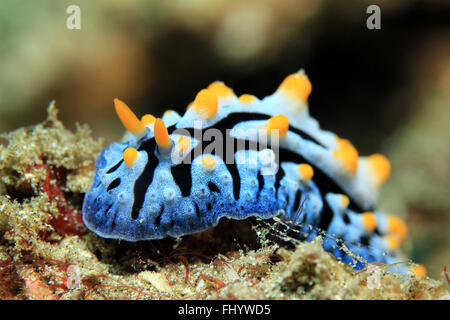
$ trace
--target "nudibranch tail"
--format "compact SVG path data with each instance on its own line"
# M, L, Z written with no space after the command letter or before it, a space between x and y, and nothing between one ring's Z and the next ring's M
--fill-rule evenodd
M127 141L112 144L103 150L98 158L93 181L83 203L83 219L88 228L103 237L134 241L177 237L203 231L216 226L220 218L244 219L255 216L265 219L276 217L293 222L305 235L307 241L325 231L323 247L342 261L360 269L369 261L396 265L397 270L423 276L424 270L420 268L411 270L397 262L405 261L400 249L406 238L407 230L406 224L398 218L376 210L375 205L379 189L389 176L391 168L387 158L379 154L362 157L350 141L320 128L318 121L309 115L308 100L312 90L311 82L302 70L286 77L272 95L260 99L248 93L237 96L231 88L218 80L199 92L182 117L173 110L166 111L160 119L148 114L139 120L126 104L116 98L114 101L116 112L127 130L132 134ZM352 253L361 257L365 262L357 260L341 247L343 242Z

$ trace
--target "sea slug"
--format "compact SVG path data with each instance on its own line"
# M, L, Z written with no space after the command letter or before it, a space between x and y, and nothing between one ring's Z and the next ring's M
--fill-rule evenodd
M398 217L377 211L374 207L379 189L390 175L390 163L382 154L360 156L350 141L320 128L318 123L309 113L307 100L311 92L311 82L301 70L288 76L273 94L261 99L249 94L238 96L222 82L216 81L199 92L182 117L173 110L166 111L161 119L147 114L140 119L120 100L114 99L116 112L129 133L127 141L112 144L103 150L97 160L93 181L83 203L83 220L87 227L101 237L135 241L176 237L199 232L216 226L220 218L245 219L251 215L266 219L276 216L295 223L307 235L306 240L312 239L322 230L331 236L324 239L323 247L345 263L352 264L355 269L363 269L364 263L357 262L341 247L341 243L368 262L395 263L405 260L399 249L407 234L406 224ZM406 266L400 264L397 270L405 272Z

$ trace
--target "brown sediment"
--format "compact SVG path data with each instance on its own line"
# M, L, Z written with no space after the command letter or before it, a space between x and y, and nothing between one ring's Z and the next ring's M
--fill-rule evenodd
M81 206L83 197L89 185L96 157L102 146L102 141L93 139L87 126L77 125L75 132L68 131L57 118L57 110L52 102L48 110L48 119L36 126L24 128L0 136L5 142L0 145L0 298L7 299L288 299L444 299L450 296L445 278L438 280L411 277L403 282L402 276L388 272L385 267L376 264L358 274L322 249L320 237L312 242L297 242L288 246L269 237L277 230L254 219L239 221L223 219L216 228L199 234L176 239L130 243L103 239L86 230L81 221Z

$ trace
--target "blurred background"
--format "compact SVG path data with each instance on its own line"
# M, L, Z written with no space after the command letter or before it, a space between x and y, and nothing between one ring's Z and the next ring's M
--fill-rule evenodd
M273 92L285 76L303 67L314 85L310 99L310 113L320 121L322 128L336 132L340 136L350 139L363 155L378 152L386 154L391 161L393 174L381 193L380 208L404 217L409 225L410 238L409 253L414 261L425 264L431 276L441 279L444 265L450 263L450 0L349 1L345 0L200 0L128 1L110 0L32 1L1 0L0 5L0 133L45 120L48 103L55 98L62 120L67 127L74 128L74 122L89 123L95 137L104 136L107 144L122 137L123 129L114 112L112 100L116 97L123 99L140 116L148 112L160 117L165 109L173 109L182 114L197 92L215 80L222 80L238 94L251 93L261 98ZM81 30L70 30L66 27L67 7L76 3L81 9ZM381 30L367 30L367 6L377 4L381 9Z

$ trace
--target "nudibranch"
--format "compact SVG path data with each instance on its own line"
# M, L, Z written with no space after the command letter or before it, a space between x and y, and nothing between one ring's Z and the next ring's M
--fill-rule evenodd
M322 231L331 236L324 238L323 247L345 263L352 264L356 270L365 267L340 247L341 243L368 262L392 264L405 260L399 248L407 235L407 225L396 216L382 213L374 208L378 191L390 174L390 163L381 153L361 157L350 141L320 128L319 123L309 114L308 100L312 87L307 75L301 70L286 77L273 94L262 99L250 94L237 95L222 82L216 81L200 91L182 116L171 110L166 111L160 119L148 114L139 119L124 102L115 98L114 103L117 114L129 133L127 142L113 143L101 152L96 163L94 178L83 202L83 220L87 227L101 237L135 241L178 237L203 231L216 226L220 218L243 219L254 216L264 219L276 217L293 222L312 239ZM398 265L398 270L405 271L405 265Z

